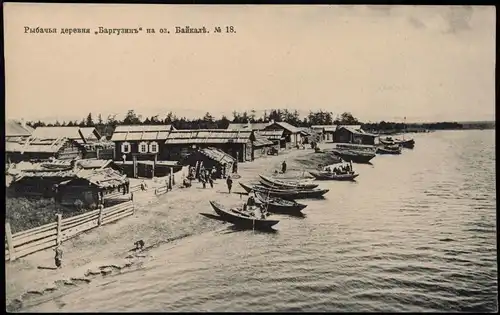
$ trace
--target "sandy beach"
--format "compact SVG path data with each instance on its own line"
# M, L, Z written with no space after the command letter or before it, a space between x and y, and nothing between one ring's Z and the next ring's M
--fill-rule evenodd
M241 195L233 192L244 192L238 184L239 180L251 182L257 180L259 173L269 174L280 168L281 164L285 159L288 165L288 172L280 177L297 177L307 175L303 170L317 166L325 156L324 154L315 154L311 148L303 150L285 150L277 156L264 156L252 162L239 164L238 175L242 177L234 179L232 195L228 193L225 180L216 180L214 187L203 189L201 184L194 180L191 188L176 187L171 191L158 197L154 196L154 187L158 185L159 180L148 180L148 190L135 193L134 198L136 213L132 216L102 227L91 230L65 242L62 248L64 252L63 268L59 270L49 269L54 266L52 249L42 251L6 264L6 290L7 304L11 310L21 309L22 301L28 299L30 295L41 295L45 292L64 287L64 280L68 286L80 281L92 281L90 276L134 266L140 266L140 260L148 258L147 250L191 235L196 231L213 228L213 221L199 214L201 212L214 214L207 200L214 199L228 205L236 205L241 202ZM135 255L131 250L135 241L140 239L144 240L146 250L140 255Z

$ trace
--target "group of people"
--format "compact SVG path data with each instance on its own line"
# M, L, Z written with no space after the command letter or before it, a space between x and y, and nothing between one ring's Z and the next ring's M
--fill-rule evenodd
M348 174L352 172L352 165L348 164L343 164L338 166L332 167L326 167L326 169L325 170L330 173L333 173L337 175Z
M253 190L249 192L249 196L246 203L243 206L243 210L253 212L251 211L259 210L261 219L265 219L268 215L267 210L264 203L261 203L257 204L256 199L255 192L254 194ZM254 212L252 213L256 216L258 215Z

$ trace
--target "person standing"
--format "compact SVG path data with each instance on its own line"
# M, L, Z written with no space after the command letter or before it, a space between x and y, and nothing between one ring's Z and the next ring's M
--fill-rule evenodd
M226 182L228 189L229 193L231 193L232 186L233 182L231 177L230 174L227 178Z
M210 175L208 178L208 181L212 189L214 186L214 181L212 177Z
M287 166L286 161L283 161L282 166L282 173L285 173L287 169Z
M63 253L62 249L58 246L54 249L55 253L54 260L55 261L55 265L57 268L61 268L62 266L62 261Z

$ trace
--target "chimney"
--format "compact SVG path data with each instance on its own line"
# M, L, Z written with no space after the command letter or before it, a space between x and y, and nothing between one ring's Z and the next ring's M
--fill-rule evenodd
M274 122L274 119L271 119L270 122L270 124L274 124L275 120Z
M26 127L26 123L24 119L25 118L21 118L20 120L20 124L22 127Z

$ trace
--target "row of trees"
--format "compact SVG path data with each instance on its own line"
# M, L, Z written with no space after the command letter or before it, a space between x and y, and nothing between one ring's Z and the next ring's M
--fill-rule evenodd
M98 114L96 120L91 112L85 118L80 121L65 121L61 122L57 121L53 124L47 124L41 121L28 122L29 125L35 128L41 126L78 126L83 127L106 126L115 127L118 125L150 125L172 124L176 129L226 129L230 123L257 123L268 122L272 120L278 122L286 122L298 127L309 127L313 125L352 124L359 124L359 121L350 113L346 112L334 118L333 113L325 111L310 112L306 117L302 118L297 110L291 111L284 109L274 109L268 112L266 110L263 115L258 117L255 111L233 112L231 120L224 115L218 119L213 116L208 112L201 118L195 119L188 119L185 117L178 117L171 112L161 119L158 115L147 117L138 114L133 110L129 110L121 120L117 118L117 115L110 115L104 120L101 114Z
M110 115L104 119L101 114L97 115L95 119L91 112L85 118L80 121L57 122L53 124L47 124L41 121L29 122L27 124L35 128L41 126L66 126L97 127L101 133L107 135L112 134L116 126L121 125L172 125L177 129L226 129L230 123L260 123L272 121L281 122L286 122L298 127L309 127L313 125L330 125L334 124L353 125L361 125L363 129L375 131L386 131L388 130L399 131L412 127L437 130L448 129L462 129L462 125L456 122L446 122L419 124L408 124L382 121L378 123L362 123L349 112L345 112L335 117L332 112L325 111L321 110L316 112L310 111L308 115L302 118L297 110L291 111L287 109L273 109L269 111L265 111L263 115L259 117L254 110L249 112L245 111L241 112L233 111L231 119L224 115L217 119L208 112L201 118L193 119L188 119L185 117L178 117L171 112L162 118L157 115L149 117L144 117L133 110L129 110L122 119L118 119L116 115Z

